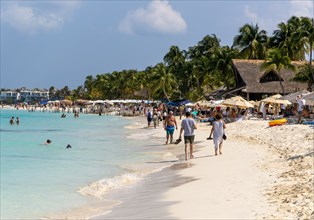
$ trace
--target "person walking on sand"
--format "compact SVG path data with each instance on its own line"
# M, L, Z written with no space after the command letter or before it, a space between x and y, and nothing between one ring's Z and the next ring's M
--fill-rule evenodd
M213 138L214 145L215 151L215 155L218 155L217 151L219 146L219 153L222 154L222 150L223 140L224 130L226 127L225 122L221 119L223 118L221 114L219 113L218 113L215 115L216 121L214 121L212 126Z
M148 127L149 128L151 124L152 120L152 113L150 109L148 109L147 117Z
M173 114L173 111L170 111L168 116L165 118L164 123L164 130L166 130L166 143L164 144L168 144L169 138L170 136L170 144L174 143L173 142L173 134L175 129L177 129L177 123L175 118Z
M302 123L301 122L302 113L304 105L305 105L305 101L302 97L302 95L301 95L297 96L297 97L296 101L298 105L297 113L298 111L298 124Z
M158 116L157 109L155 109L153 115L152 122L153 120L154 128L156 129L158 125Z
M186 112L186 118L182 120L181 126L179 139L181 140L182 134L183 130L184 131L184 135L185 151L185 160L188 160L188 144L190 147L190 159L194 158L193 154L194 136L195 138L194 130L198 128L197 127L195 121L191 118L191 114L190 112Z

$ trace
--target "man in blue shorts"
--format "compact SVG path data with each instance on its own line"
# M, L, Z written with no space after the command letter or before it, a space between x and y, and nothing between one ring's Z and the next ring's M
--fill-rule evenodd
M170 144L174 143L173 142L173 134L175 129L177 129L177 123L172 111L170 111L168 116L165 118L164 123L164 128L166 131L166 144L168 144L169 138L170 136Z

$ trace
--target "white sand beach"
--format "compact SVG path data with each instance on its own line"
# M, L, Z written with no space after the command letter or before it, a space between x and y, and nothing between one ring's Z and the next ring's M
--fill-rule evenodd
M224 142L223 154L215 157L212 141L204 141L199 146L207 145L195 153L196 158L187 162L190 166L188 168L179 170L179 175L186 177L194 177L194 181L172 188L163 194L164 201L177 201L173 205L169 206L170 216L179 219L259 219L263 218L272 219L296 218L307 219L313 219L313 203L310 199L314 197L313 172L313 145L314 135L313 128L303 125L286 125L278 127L268 127L268 123L263 121L245 121L227 124L227 131L228 139ZM196 140L203 141L208 135L209 127L199 124Z
M169 169L160 172L156 175L149 177L148 184L141 184L130 192L133 196L112 209L110 214L97 218L100 219L192 219L313 219L314 215L312 198L314 197L313 172L313 147L314 133L313 127L306 125L288 125L269 127L267 121L256 121L252 120L227 124L226 132L228 137L224 144L222 155L214 156L213 142L207 139L211 127L204 123L198 123L198 129L196 133L196 147L195 158L187 161L183 161L184 147L183 141L177 145L164 145L169 151L180 156L180 162ZM157 137L164 137L164 131L158 127ZM146 190L151 192L154 187L159 189L154 191L155 195L147 195ZM179 130L175 132L174 138L178 138Z

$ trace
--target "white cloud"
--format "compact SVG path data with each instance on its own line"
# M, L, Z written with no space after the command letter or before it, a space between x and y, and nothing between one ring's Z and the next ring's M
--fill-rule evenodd
M273 31L277 29L278 24L282 22L286 23L293 15L298 16L302 16L313 17L313 8L314 0L290 0L286 2L276 1L270 2L266 4L262 4L256 5L248 3L243 10L246 18L249 19L249 23L254 23L252 24L258 23L260 30L266 30L269 36L273 33Z
M187 28L186 22L185 22L180 13L172 9L171 5L166 1L156 0L151 2L144 8L140 8L134 11L130 11L120 24L118 29L121 31L129 34L133 34L138 31L158 32L167 33L179 33L184 32Z
M257 13L253 12L248 5L246 5L244 11L245 9L245 16L251 20L251 22L255 23L258 22L258 17Z
M262 11L257 9L253 10L250 6L246 5L244 8L244 11L245 17L249 19L249 24L253 23L254 25L257 24L258 24L260 30L265 30L268 32L266 33L271 33L274 29L277 23L277 19L268 15L264 12L263 12L261 17L258 12Z
M33 2L32 3L24 2L10 2L1 9L1 21L3 24L7 24L16 29L22 32L31 33L35 33L41 30L49 31L54 30L61 28L67 18L71 14L73 10L79 6L79 3L75 1L71 2L65 1L60 1L50 2L46 1L40 5ZM57 7L50 7L54 5Z
M314 16L314 1L312 0L294 0L289 2L290 4L290 15L293 16L300 16L309 17L313 18Z

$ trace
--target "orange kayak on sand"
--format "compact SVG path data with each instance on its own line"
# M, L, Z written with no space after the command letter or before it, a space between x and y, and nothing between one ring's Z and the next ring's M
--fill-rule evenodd
M269 126L273 126L282 125L286 123L287 123L287 119L285 118L281 119L277 119L269 122Z

